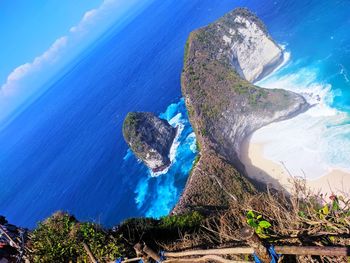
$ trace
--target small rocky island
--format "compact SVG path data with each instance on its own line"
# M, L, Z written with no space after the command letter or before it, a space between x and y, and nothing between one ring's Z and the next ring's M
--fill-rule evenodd
M154 114L146 112L129 112L125 119L123 126L123 135L127 143L136 156L140 159L154 172L160 172L167 168L171 163L169 156L170 150L176 135L176 128L172 127L168 122L155 116Z

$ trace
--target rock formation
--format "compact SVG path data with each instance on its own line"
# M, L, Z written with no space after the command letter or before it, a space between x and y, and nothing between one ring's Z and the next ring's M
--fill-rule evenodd
M179 212L196 207L220 207L228 204L230 198L243 198L246 193L255 193L255 188L245 175L245 169L239 159L242 140L257 129L272 122L286 119L306 110L309 106L303 97L295 93L280 89L276 90L260 88L250 83L264 77L282 63L283 53L281 49L271 38L262 22L248 10L239 8L233 11L217 21L205 27L191 33L185 48L184 70L182 76L182 92L185 99L191 123L195 131L200 148L200 160L194 168L188 182L185 190L174 212ZM227 194L234 193L235 197Z
M168 122L155 116L151 113L141 112L130 112L124 120L123 129L123 134L126 141L131 149L139 159L140 159L154 172L162 171L170 165L170 160L169 155L170 149L176 135L176 128L172 127Z
M232 63L237 73L243 78L250 82L254 82L261 79L268 74L280 64L283 60L283 51L274 41L269 35L263 23L255 16L246 9L238 9L234 12L229 13L217 22L217 33L222 36L224 44L219 54L223 57L227 57Z

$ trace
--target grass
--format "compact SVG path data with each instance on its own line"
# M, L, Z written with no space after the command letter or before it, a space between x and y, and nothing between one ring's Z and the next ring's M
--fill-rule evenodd
M28 255L32 262L68 262L72 261L77 262L88 262L88 257L83 247L83 242L88 244L93 254L103 262L114 260L125 253L124 245L118 235L113 236L110 232L105 230L99 225L87 222L85 223L78 222L74 217L66 213L61 212L57 212L43 222L39 223L37 228L30 234L30 240L28 245L32 253Z
M128 140L133 137L135 132L138 119L137 118L137 113L135 112L129 112L126 117L123 124L123 129L122 127L124 137Z
M83 247L83 243L87 243L96 258L101 262L110 262L114 261L118 258L127 256L131 257L135 256L133 246L141 240L154 247L158 247L156 242L169 242L181 238L180 233L192 233L198 230L205 217L198 212L193 212L181 215L173 215L165 216L159 219L147 218L132 218L125 221L115 228L111 229L105 229L100 225L89 222L80 222L73 216L67 213L61 212L56 212L44 221L39 223L36 229L31 232L27 243L28 251L30 251L26 256L33 262L43 263L50 262L89 262L88 256Z
M244 243L240 238L240 230L245 227L252 227L258 235L268 243L278 245L288 245L305 246L309 245L324 246L350 246L350 197L338 196L333 195L327 198L323 197L319 194L315 194L310 191L303 180L296 179L294 182L294 190L290 196L286 196L283 192L269 191L253 195L248 195L237 202L231 202L229 208L224 211L208 217L205 222L198 231L191 235L184 235L183 240L169 245L165 244L165 248L171 250L177 250L190 249L194 247L231 247L244 245ZM313 256L284 256L281 262L348 262L346 258L341 257ZM248 260L241 257L236 260Z
M184 51L184 63L186 62L188 55L189 49L190 37L189 37L186 42L185 44Z
M160 220L160 224L162 228L167 229L192 229L198 227L204 218L199 212L195 211L194 212L182 215L177 215L162 217Z
M170 251L174 251L198 248L216 248L242 246L246 245L240 238L240 229L249 226L253 228L257 234L269 244L304 246L308 245L325 246L350 246L350 197L332 195L326 198L318 194L311 193L303 180L295 180L293 193L288 197L282 192L266 190L266 192L257 194L247 194L237 202L231 201L226 209L205 215L196 211L180 215L169 215L159 219L147 218L138 218L128 219L117 227L112 229L105 229L99 225L89 222L79 222L72 216L63 212L58 212L39 224L29 235L26 256L33 262L89 262L82 244L86 242L100 262L111 262L121 256L134 257L135 253L133 247L136 243L145 242L156 251L160 249ZM346 258L324 256L320 257L312 256L284 256L281 262L347 262ZM232 260L251 260L251 256L232 256Z

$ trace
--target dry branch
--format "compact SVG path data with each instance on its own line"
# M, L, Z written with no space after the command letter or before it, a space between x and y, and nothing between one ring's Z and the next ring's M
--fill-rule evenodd
M275 249L276 253L280 254L291 255L310 255L329 256L350 256L350 247L329 247L307 246L279 246L275 246Z
M229 260L216 255L208 255L198 258L189 258L173 259L169 259L162 262L167 263L188 263L205 262L212 261L220 263L241 263L245 262L252 263L251 261L245 261Z
M158 262L161 260L160 256L154 251L145 244L143 248L143 252L147 254L150 257Z
M192 250L180 252L165 252L165 254L164 254L166 258L174 258L190 256L211 255L225 255L246 254L252 254L254 253L254 249L249 247L237 247L233 248L214 249L202 250Z
M20 249L20 247L8 234L0 224L0 230L2 234L4 234L6 238L10 241L10 245L16 247L14 248Z
M274 246L275 250L277 254L300 255L312 255L341 256L350 256L350 247L329 247L307 246ZM249 254L254 254L254 249L250 247L236 247L234 248L213 249L203 250L191 250L179 252L165 252L165 257L170 258L176 258L192 256L211 255L226 255Z
M89 247L86 243L83 243L83 246L90 259L92 263L98 263L98 261L91 251Z
M269 262L271 261L271 257L268 252L266 248L258 236L252 228L246 228L243 228L240 234L242 239L246 241L248 245L254 249L254 251L261 260L263 262Z

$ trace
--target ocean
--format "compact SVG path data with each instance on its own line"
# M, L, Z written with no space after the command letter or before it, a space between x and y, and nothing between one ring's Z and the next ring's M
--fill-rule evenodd
M303 177L311 180L319 178L335 170L350 172L350 36L349 32L350 20L350 1L306 1L302 7L296 8L294 3L290 5L291 14L287 15L299 18L287 24L281 20L277 29L272 31L278 41L285 45L286 52L291 56L286 65L267 78L256 84L268 88L281 88L297 92L303 95L313 107L305 113L289 120L269 125L257 131L252 137L251 142L264 143L264 156L268 159L284 165L292 176Z
M306 93L316 102L320 101L313 114L318 115L310 126L303 126L302 122L293 123L286 128L285 138L294 138L293 129L300 129L307 141L314 138L318 131L317 144L321 148L311 149L319 153L327 165L349 168L350 134L349 128L350 96L350 37L348 33L350 1L240 1L224 0L168 1L154 0L147 8L122 27L112 27L88 49L80 55L47 85L41 88L46 91L29 105L8 124L0 130L0 214L6 215L12 223L33 228L36 223L58 210L68 211L81 220L88 220L112 226L129 217L142 216L159 217L167 214L173 208L182 192L197 152L194 134L189 123L181 94L180 77L182 69L184 45L190 32L213 21L236 7L245 6L256 12L265 23L274 39L284 46L291 55L288 64L262 82L262 86L285 88ZM172 156L173 163L167 174L153 175L128 149L123 139L121 129L123 120L128 111L152 111L182 129ZM282 147L266 147L266 154L273 159Z

